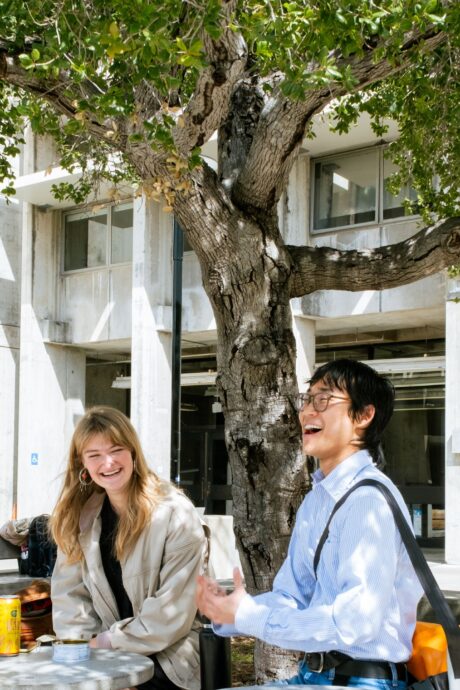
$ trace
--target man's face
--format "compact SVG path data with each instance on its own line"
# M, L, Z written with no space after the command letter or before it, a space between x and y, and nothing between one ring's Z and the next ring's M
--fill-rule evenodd
M362 421L352 419L349 412L351 402L347 394L335 388L331 388L322 381L318 381L307 391L311 396L315 396L314 400L310 399L306 401L299 413L299 417L302 429L303 452L319 459L322 468L325 473L329 472L343 460L358 450L358 442L363 432L363 425Z

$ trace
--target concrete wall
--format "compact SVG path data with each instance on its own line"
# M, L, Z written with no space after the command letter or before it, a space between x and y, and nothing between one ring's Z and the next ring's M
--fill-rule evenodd
M17 404L18 368L19 350L20 286L20 275L21 255L20 250L21 228L21 206L17 203L6 204L5 200L0 197L0 382L0 512L0 524L14 516L16 498Z
M301 154L295 163L291 171L287 188L280 201L278 209L278 213L280 228L286 244L300 245L310 244L309 222L310 206L310 158L305 154Z
M130 338L131 334L132 265L105 267L66 274L59 276L59 302L58 319L69 324L68 341L76 344L103 342Z
M43 333L44 324L54 323L56 316L57 290L57 245L56 236L60 226L53 219L53 214L40 213L28 204L24 204L22 235L22 272L19 401L18 470L18 517L24 517L52 511L60 487L69 439L79 415L83 413L85 380L85 356L83 351L62 345L44 342Z
M182 321L182 328L185 333L197 331L201 332L206 331L211 332L215 331L216 325L212 309L202 284L201 271L198 260L194 252L189 251L184 253L183 262L183 280L182 303L183 308Z
M58 156L56 144L52 138L48 136L38 136L33 138L33 157L34 161L33 166L34 167L27 172L35 172L47 169L51 166L56 166L59 158Z

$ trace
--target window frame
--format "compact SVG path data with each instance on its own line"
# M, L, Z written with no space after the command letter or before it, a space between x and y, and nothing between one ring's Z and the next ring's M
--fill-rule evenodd
M384 211L384 165L385 159L384 154L387 144L380 144L378 145L356 148L311 158L310 177L311 182L310 187L310 231L311 235L321 235L364 228L374 228L389 225L398 224L419 218L419 214L405 215L399 217L384 219L383 215ZM376 199L375 216L376 220L337 226L326 228L315 228L315 199L316 189L315 168L318 163L322 163L348 157L349 158L367 152L375 152L376 190Z
M112 218L114 209L119 210L124 210L130 208L134 211L132 200L121 203L104 204L102 207L98 205L87 211L80 209L76 209L63 212L60 223L61 227L60 235L61 237L61 274L68 275L78 273L96 271L121 266L132 265L132 258L126 261L112 262L112 235L113 227ZM83 268L65 269L65 244L66 240L65 233L66 218L71 217L76 220L87 218L98 213L106 213L107 217L105 248L106 262L97 266L87 266Z

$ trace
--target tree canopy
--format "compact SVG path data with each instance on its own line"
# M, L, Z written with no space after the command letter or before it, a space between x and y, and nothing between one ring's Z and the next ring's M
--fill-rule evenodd
M371 114L375 132L385 136L385 117L398 120L400 137L390 151L401 169L393 181L394 188L409 180L420 191L419 205L446 218L457 213L459 165L459 3L437 0L371 2L367 0L302 2L234 1L210 0L145 2L62 0L33 1L1 0L2 26L0 33L2 112L0 142L3 146L1 174L6 179L10 171L5 156L14 153L26 119L36 132L46 132L59 140L63 166L78 164L87 170L89 149L93 160L90 175L74 188L62 188L58 191L82 202L94 180L103 171L113 180L115 167L103 165L115 150L124 156L123 174L145 182L144 173L134 164L129 152L146 144L157 153L158 162L166 152L171 153L170 167L199 165L199 147L226 122L237 85L245 81L262 112L257 124L260 129L273 109L280 124L294 111L301 111L291 118L298 142L310 132L311 117L334 99L335 129L344 132L363 110ZM275 193L278 197L285 180L284 168ZM13 194L13 185L5 184L3 194Z

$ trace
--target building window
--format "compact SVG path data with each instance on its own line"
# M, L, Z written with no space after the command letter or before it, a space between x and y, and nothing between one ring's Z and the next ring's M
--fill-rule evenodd
M407 214L404 207L404 200L409 198L411 202L417 202L417 194L413 188L408 185L403 186L396 197L387 190L386 183L389 178L397 171L397 166L389 160L382 156L383 178L382 216L383 220L399 218L406 216Z
M132 205L123 205L121 206L108 206L96 212L74 213L66 214L64 218L64 271L72 271L132 261L132 244L133 212Z
M111 225L111 264L132 261L132 246L133 214L132 206L127 207L112 207L112 211L111 216L112 220Z
M403 188L397 196L392 195L386 188L385 182L397 168L384 157L384 147L376 147L372 149L334 156L314 161L313 190L313 230L319 231L365 224L375 224L391 219L407 216L403 204L405 198L416 199L415 191L410 188Z

